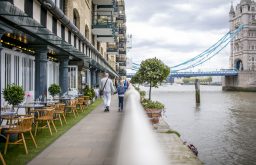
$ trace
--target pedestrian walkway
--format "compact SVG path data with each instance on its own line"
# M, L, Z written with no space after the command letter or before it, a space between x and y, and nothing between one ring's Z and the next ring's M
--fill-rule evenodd
M32 165L59 165L57 164L66 165L113 165L113 162L115 154L115 150L122 120L123 113L118 112L117 103L118 100L116 95L112 97L112 102L110 108L110 112L103 112L103 104L99 106L86 117L48 147L34 159L27 164Z

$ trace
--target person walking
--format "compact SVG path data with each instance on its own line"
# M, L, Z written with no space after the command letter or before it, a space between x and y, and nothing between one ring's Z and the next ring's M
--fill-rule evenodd
M125 85L124 87L124 81L120 81L120 83L117 89L118 96L119 102L118 103L119 111L118 109L119 112L123 111L124 94L125 94L127 88L126 87Z
M109 74L107 73L105 73L105 77L101 79L100 87L101 95L103 95L103 97L105 109L104 111L107 112L110 110L109 108L111 101L111 95L114 94L115 90L115 88L114 88L112 80L109 78Z

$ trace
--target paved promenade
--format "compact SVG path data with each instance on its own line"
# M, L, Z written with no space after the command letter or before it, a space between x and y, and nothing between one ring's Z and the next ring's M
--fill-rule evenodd
M117 97L116 95L112 97L112 102L110 108L110 112L103 112L103 104L99 106L87 116L47 148L40 154L34 159L27 164L31 165L77 165L113 165L112 161L113 161L115 153L116 143L119 134L119 130L122 120L123 113L118 112L117 105Z

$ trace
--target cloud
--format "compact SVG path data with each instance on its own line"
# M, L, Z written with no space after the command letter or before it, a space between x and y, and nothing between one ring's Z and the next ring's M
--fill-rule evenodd
M170 66L176 65L197 55L208 48L219 40L224 35L229 31L229 20L228 15L230 7L230 0L166 0L161 2L153 0L142 0L138 1L130 0L126 2L126 11L128 20L127 23L128 33L133 34L133 48L129 51L128 55L133 58L134 62L139 63L147 58L151 58L155 57L159 58ZM212 59L216 64L213 68L228 68L229 62L229 48L226 48L219 56ZM208 67L211 65L208 64L200 67Z

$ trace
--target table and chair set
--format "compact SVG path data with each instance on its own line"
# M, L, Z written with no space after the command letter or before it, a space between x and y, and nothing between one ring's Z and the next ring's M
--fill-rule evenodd
M57 133L57 129L55 123L57 120L63 127L63 123L67 124L66 115L71 114L76 118L79 114L79 112L84 112L86 108L89 104L89 96L80 96L76 98L59 98L59 100L38 102L38 101L17 106L15 112L7 110L1 107L1 122L0 131L2 130L0 135L1 139L5 139L4 154L7 154L8 146L12 144L23 144L26 154L28 154L28 149L24 134L31 137L30 138L33 142L35 148L37 148L36 136L39 132L37 131L42 128L48 128L50 135L53 135L52 128ZM15 140L10 141L10 135L17 135ZM2 164L5 164L2 154L0 152L0 159L2 162ZM20 109L25 109L25 114L19 114Z

